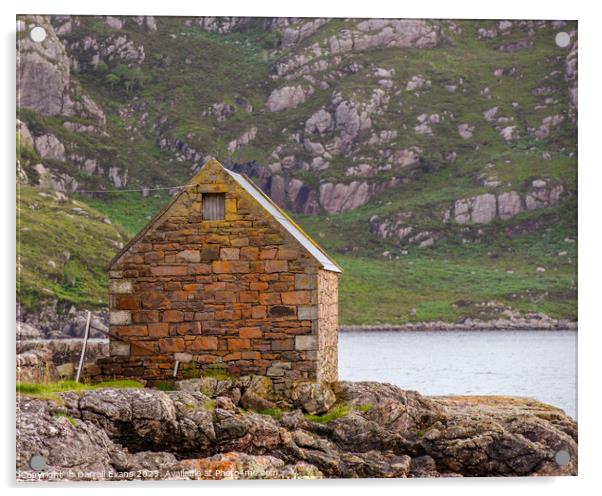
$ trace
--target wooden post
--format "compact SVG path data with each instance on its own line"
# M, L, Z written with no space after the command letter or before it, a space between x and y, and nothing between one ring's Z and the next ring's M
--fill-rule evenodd
M85 331L83 344L80 357L78 368L75 381L79 382L84 360L89 334L91 317L91 313L88 309L87 314L87 318Z

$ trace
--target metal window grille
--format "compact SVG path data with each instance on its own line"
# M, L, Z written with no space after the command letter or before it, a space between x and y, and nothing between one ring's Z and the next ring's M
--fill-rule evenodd
M202 198L202 204L203 220L223 220L225 217L225 193L205 193Z

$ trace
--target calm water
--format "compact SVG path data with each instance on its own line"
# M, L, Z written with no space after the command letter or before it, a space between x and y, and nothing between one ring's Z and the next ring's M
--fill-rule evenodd
M577 412L576 395L577 367L576 355L577 343L577 331L414 331L406 332L390 331L340 332L339 355L339 372L341 380L372 380L391 383L429 395L461 395L465 394L484 395L510 395L531 397L561 408L572 417L576 418Z

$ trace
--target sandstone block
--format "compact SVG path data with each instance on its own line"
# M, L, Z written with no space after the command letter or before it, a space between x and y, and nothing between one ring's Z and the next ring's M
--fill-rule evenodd
M148 342L144 341L140 342L135 341L130 343L130 356L135 357L135 356L142 357L151 357L154 353L154 342Z
M194 316L194 320L202 322L205 321L209 321L214 319L215 317L215 312L211 312L207 311L208 312L195 312Z
M159 291L149 290L151 291L145 291L140 295L140 299L142 304L142 308L168 308L172 305L163 292Z
M269 377L280 377L285 375L286 371L291 370L291 363L282 361L274 361L265 374Z
M262 305L258 305L260 306L253 306L251 310L252 318L255 319L265 319L267 315L267 307Z
M109 291L113 294L128 294L133 292L133 284L131 280L114 280L116 279L110 281L110 286Z
M167 310L163 312L162 318L163 322L179 322L183 321L184 317L184 312L177 310Z
M285 260L265 260L265 271L269 273L280 272L284 272L288 271L288 262Z
M231 243L229 243L233 246L238 247L248 246L249 244L249 239L246 237L240 237L236 238L232 238Z
M294 343L293 339L284 339L282 340L273 340L271 344L271 349L274 351L289 351L294 349Z
M132 312L132 322L137 324L146 323L154 323L159 322L159 314L158 310L144 310L140 311L136 311Z
M220 245L205 245L201 250L200 259L204 261L211 261L216 260L220 258Z
M248 350L252 347L249 339L232 338L227 340L227 344L228 350L235 351L244 350Z
M200 336L196 337L190 346L191 351L195 351L218 350L218 341L217 337L213 336Z
M217 311L215 313L215 320L240 320L241 316L241 310L239 309L225 309L227 310Z
M253 290L264 291L268 289L269 285L268 283L264 282L251 282L249 286L251 290Z
M173 302L177 302L186 301L192 299L194 299L194 294L195 293L187 291L180 290L176 291L171 292L171 299Z
M160 352L164 353L168 353L183 352L185 349L185 342L183 338L166 338L159 340L159 348Z
M318 318L318 309L317 305L301 305L297 307L297 313L299 320L314 320Z
M259 294L259 302L264 305L273 305L282 303L281 297L280 293L263 293Z
M282 302L284 304L292 305L305 304L309 304L311 300L311 293L308 291L293 291L291 292L285 292L281 294Z
M283 246L278 249L278 253L277 258L280 260L296 260L300 255L299 251L296 249Z
M240 258L243 260L257 260L259 257L259 248L255 247L253 247L247 246L249 247L244 247L240 249Z
M125 326L119 327L117 334L121 337L142 336L148 336L148 327L145 325L131 325L129 326Z
M237 213L237 199L235 198L226 198L225 201L225 212L227 216L232 215Z
M126 357L130 355L130 344L125 342L112 339L109 347L111 356L121 356Z
M265 260L270 260L276 258L276 255L278 251L276 248L262 248L260 252L260 259Z
M203 289L203 285L201 284L195 283L192 283L188 284L183 284L182 287L183 290L189 292L197 292Z
M110 313L110 325L121 325L130 324L132 319L131 312L132 311L120 310L117 311L113 310Z
M177 335L199 335L202 331L202 327L200 322L183 322L185 323L171 324L171 326L175 328Z
M119 310L134 310L138 308L140 303L139 299L137 296L129 294L117 294L115 298L115 308Z
M227 362L230 361L234 361L239 360L243 357L242 356L241 352L237 351L228 354L223 357L223 361Z
M206 275L211 273L211 265L207 263L197 263L189 266L188 270L189 274L194 275Z
M295 349L299 351L303 351L316 350L318 349L318 341L317 336L311 335L304 335L300 336L295 336Z
M255 303L259 302L259 293L256 291L241 291L239 295L240 302L243 303Z
M249 267L249 263L245 261L214 261L212 264L212 269L214 273L247 273L250 271Z
M201 258L199 250L184 250L179 252L176 256L176 260L180 262L192 262L190 263L200 262Z
M228 290L224 291L215 291L214 295L215 297L215 302L220 303L231 303L236 302L236 293L232 291L226 291Z
M295 289L300 290L305 290L316 289L316 276L309 274L295 274Z
M152 251L154 252L149 252L144 255L144 257L145 263L149 264L158 263L164 262L165 255L163 251Z
M220 250L220 258L223 260L239 260L240 256L240 250L239 248L229 247L222 247Z
M168 308L172 305L163 292L152 290L147 291L143 291L140 297L140 301L142 305L142 308L155 308L159 309Z
M258 327L241 327L239 330L239 334L240 338L258 338L262 337L262 333L260 328Z
M152 337L165 337L169 336L169 323L149 323L148 326L148 335Z
M281 317L294 316L296 312L296 307L292 306L276 305L269 308L269 312L270 316L275 317Z
M187 274L187 266L156 266L151 268L151 274L158 276L179 276Z

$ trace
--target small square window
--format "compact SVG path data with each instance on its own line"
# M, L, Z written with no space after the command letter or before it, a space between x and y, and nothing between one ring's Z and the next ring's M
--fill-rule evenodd
M224 220L225 216L225 193L207 193L202 195L202 212L204 220Z

